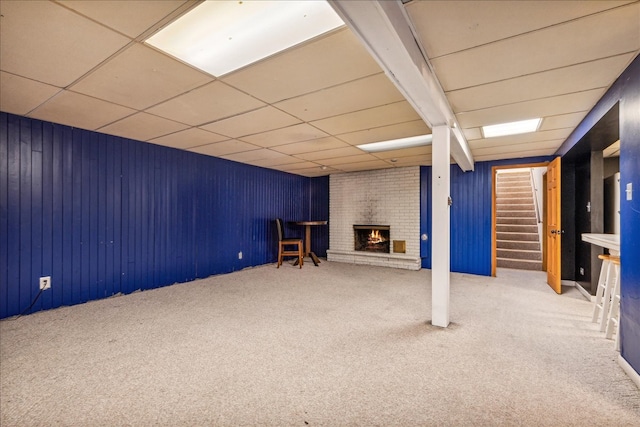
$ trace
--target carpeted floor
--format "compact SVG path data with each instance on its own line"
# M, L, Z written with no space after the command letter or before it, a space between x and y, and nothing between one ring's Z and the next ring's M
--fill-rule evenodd
M451 326L445 329L430 326L431 271L410 271L324 262L317 268L308 263L301 270L287 264L277 270L273 264L187 283L34 314L0 322L0 426L154 426L347 426L412 426L421 425L464 426L640 426L640 392L618 365L614 345L590 322L591 306L573 287L560 297L546 286L544 273L500 269L498 279L453 273L451 284Z

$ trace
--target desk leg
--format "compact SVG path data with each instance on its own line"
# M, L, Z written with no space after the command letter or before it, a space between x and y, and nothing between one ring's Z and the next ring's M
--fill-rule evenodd
M311 250L311 226L306 224L305 229L305 256L310 256L315 266L319 266L317 265L321 262L320 261L316 255Z
M309 255L314 263L315 267L316 265L317 267L320 262L319 258L318 258L314 252L309 252Z

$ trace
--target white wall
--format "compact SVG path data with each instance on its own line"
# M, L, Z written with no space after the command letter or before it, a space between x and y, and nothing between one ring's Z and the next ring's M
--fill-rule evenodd
M408 167L330 175L330 244L327 253L328 260L333 261L385 266L416 270L420 269L420 167ZM406 244L406 253L402 254L393 253L393 242L390 254L354 251L353 224L367 224L390 225L390 240L404 240Z

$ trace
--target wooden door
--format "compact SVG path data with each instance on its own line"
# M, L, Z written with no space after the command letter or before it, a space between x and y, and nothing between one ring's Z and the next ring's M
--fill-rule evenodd
M561 228L561 159L559 156L549 164L546 176L546 189L547 193L546 204L546 228L545 233L547 241L547 282L554 291L559 294L561 293L561 238L563 232Z

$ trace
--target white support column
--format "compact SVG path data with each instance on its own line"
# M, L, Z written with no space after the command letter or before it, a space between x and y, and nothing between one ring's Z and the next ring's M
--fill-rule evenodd
M449 204L450 190L450 162L451 132L448 126L435 126L432 130L433 137L432 148L432 270L432 322L433 326L447 327L450 322L449 318L450 308L450 208Z

